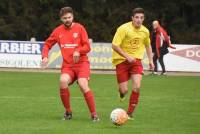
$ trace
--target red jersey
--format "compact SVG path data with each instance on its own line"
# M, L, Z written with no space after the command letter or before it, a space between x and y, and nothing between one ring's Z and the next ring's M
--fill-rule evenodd
M171 42L169 37L166 31L160 26L156 29L155 41L155 45L154 43L152 44L156 46L153 47L155 47L158 57L160 57L160 48L162 47L164 40L166 42L169 47L173 48L175 47L171 46ZM153 32L151 36L151 42L153 40L152 35L153 37Z
M61 25L54 29L53 31L46 41L43 47L42 54L42 58L47 57L48 57L48 53L54 44L58 43L58 44L60 47L63 58L63 65L70 64L74 64L73 57L73 55L74 51L78 51L80 54L80 58L79 63L84 61L88 61L87 53L90 51L90 47L87 33L85 29L81 24L77 23L73 23L72 27L68 28L65 27L64 24Z

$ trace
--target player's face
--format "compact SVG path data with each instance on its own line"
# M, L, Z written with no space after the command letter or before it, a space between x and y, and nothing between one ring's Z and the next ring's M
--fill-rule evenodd
M139 27L143 24L144 18L144 14L142 13L136 13L133 17L132 15L132 19L133 25L137 28L141 28Z
M61 20L65 26L69 28L72 24L73 22L73 18L74 18L72 13L68 13L64 14L62 17L61 15Z

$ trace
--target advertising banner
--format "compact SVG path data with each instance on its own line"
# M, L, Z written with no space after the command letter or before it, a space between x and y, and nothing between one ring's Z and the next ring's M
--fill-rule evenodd
M173 46L177 47L174 49L167 48L169 49L169 53L164 56L164 61L166 68L167 71L177 71L196 72L200 72L200 45L194 45L174 44ZM98 69L102 70L106 69L107 70L112 70L116 68L112 66L112 59L111 61L112 52L111 43L92 43L91 48L92 46L92 51L88 54L90 61L91 65L91 69ZM57 45L53 47L53 48L50 55L50 62L49 67L51 68L60 67L61 64L60 64L62 60L60 56L61 54L58 46ZM149 66L148 65L148 59L145 52L144 58L142 61L144 69L148 71ZM158 68L161 72L161 68L158 62Z
M91 69L108 70L112 70L116 68L112 65L112 51L111 43L92 43L91 46L91 51L88 55L90 61L91 67ZM60 68L61 66L61 62L62 62L60 49L58 45L54 45L56 46L53 46L50 52L49 57L49 63L48 67L51 68ZM148 69L148 59L146 55L146 53L143 60L142 59L144 69Z
M44 42L17 41L4 41L0 40L0 67L4 67L25 68L40 68L41 60L41 52ZM164 61L166 68L167 71L177 71L196 72L200 72L200 45L193 45L175 44L176 49L170 49L169 47L169 52L168 54L164 56ZM91 43L91 51L88 55L91 65L91 69L110 70L116 69L115 68L112 64L112 51L111 43ZM60 50L59 46L55 44L52 48L49 54L49 60L48 67L51 68L60 68L62 63L62 59ZM145 53L144 59L142 61L144 69L147 70L148 68L148 59ZM159 63L158 65L158 69L161 70Z
M173 45L177 48L175 49L171 49L169 48L170 53L165 56L164 57L164 61L166 66L166 70L169 71L176 71L193 72L200 72L200 45L189 45L180 44L176 45Z
M4 41L0 40L0 67L5 67L22 68L38 68L40 67L41 57L42 42L38 42L20 41Z

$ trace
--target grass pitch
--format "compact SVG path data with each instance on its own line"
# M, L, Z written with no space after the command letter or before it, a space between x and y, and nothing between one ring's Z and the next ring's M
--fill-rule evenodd
M58 86L59 80L59 74L55 73L44 73L10 72L0 72L0 134L60 134L64 133L73 134L199 134L200 130L200 77L166 76L143 76L140 100L138 107L135 112L133 121L129 121L123 126L117 127L112 124L109 119L110 112L115 108L119 107L127 109L130 90L125 102L119 102L117 88L116 80L114 75L105 75L95 74L91 75L90 86L93 90L95 96L97 111L100 117L100 122L94 124L90 119L89 112L82 94L75 83L71 88L71 102L73 113L73 119L69 121L65 121L61 120L64 110L60 102Z

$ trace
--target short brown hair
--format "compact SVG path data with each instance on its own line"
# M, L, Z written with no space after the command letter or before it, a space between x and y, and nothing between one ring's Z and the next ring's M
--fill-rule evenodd
M73 15L73 9L70 7L64 7L60 9L60 17L61 17L67 13L72 13Z
M140 13L145 14L144 9L139 7L138 8L134 8L132 11L132 16L135 16L136 13Z

